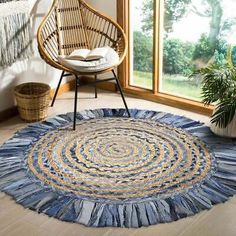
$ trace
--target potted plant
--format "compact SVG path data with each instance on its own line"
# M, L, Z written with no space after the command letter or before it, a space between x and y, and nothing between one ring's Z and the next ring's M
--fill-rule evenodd
M199 75L203 78L202 85L202 95L204 104L209 106L210 104L215 103L216 107L211 120L211 129L215 134L226 137L236 137L236 68L232 61L232 47L228 51L226 62L222 64L213 63L205 68L200 69L194 72L191 76Z

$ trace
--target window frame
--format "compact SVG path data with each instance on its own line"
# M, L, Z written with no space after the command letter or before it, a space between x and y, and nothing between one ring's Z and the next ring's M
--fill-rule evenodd
M162 7L161 0L154 0L154 31L153 38L154 42L153 55L154 58L153 63L153 89L151 90L134 86L129 84L130 78L130 67L131 51L130 42L128 45L128 52L123 62L118 69L118 73L119 79L125 92L139 97L143 99L154 101L162 104L198 113L205 115L211 116L214 110L214 106L205 106L203 103L174 95L171 95L160 91L159 80L161 79L162 67L161 63L158 63L160 57L162 52L160 49L161 43L161 34L159 29L163 22L162 21L163 17L161 17ZM130 4L132 0L117 0L117 20L123 29L127 37L129 43L130 37L130 15L129 17L130 9Z

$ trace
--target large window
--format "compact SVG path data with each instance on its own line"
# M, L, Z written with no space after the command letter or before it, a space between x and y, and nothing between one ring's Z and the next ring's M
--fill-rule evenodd
M226 57L229 46L236 43L236 0L128 0L121 0L127 3L129 10L128 14L125 18L128 22L126 25L126 32L128 32L130 45L129 62L129 67L128 86L129 90L137 87L151 90L153 95L161 96L168 95L172 99L178 102L179 97L186 104L195 101L194 105L201 106L201 78L197 77L189 78L194 70L206 66L212 62L223 63ZM236 49L233 52L233 58L236 62Z

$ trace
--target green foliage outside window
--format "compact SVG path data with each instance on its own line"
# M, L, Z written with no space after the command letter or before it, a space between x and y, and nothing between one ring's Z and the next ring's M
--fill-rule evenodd
M134 38L134 70L138 71L147 72L152 72L153 64L152 56L153 52L153 42L152 37L148 36L147 36L141 32L135 31L133 36Z
M178 39L165 39L163 47L163 73L172 75L177 74L185 76L189 76L193 71L193 70L205 65L210 61L219 64L224 64L227 53L228 45L227 41L220 39L217 44L216 48L214 52L205 34L203 34L197 43L183 42ZM135 31L134 34L134 70L144 72L152 72L153 64L152 56L153 52L153 41L152 37L141 32ZM232 54L232 59L234 64L236 64L236 49L233 49ZM201 59L201 65L199 65L198 60Z
M168 39L164 41L163 56L163 72L166 74L179 74L187 76L193 71L194 67L195 66L191 63L191 59L194 49L194 45L190 43L184 43L177 39Z

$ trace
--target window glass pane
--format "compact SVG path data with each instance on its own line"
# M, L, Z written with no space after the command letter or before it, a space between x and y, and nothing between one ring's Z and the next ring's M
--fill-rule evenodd
M131 67L130 84L136 86L144 88L152 89L153 85L153 14L153 8L154 0L134 0L130 1L130 5L131 3L130 10L130 20L131 20L130 24L131 28L130 32L131 58Z
M236 19L235 15L236 9L236 0L162 0L164 6L162 11L164 20L163 28L161 33L163 41L162 45L163 61L163 71L160 83L161 92L167 93L196 100L201 100L201 78L198 77L190 79L189 75L196 69L204 67L213 62L224 63L229 45L236 42ZM236 52L234 52L232 57L236 58Z

